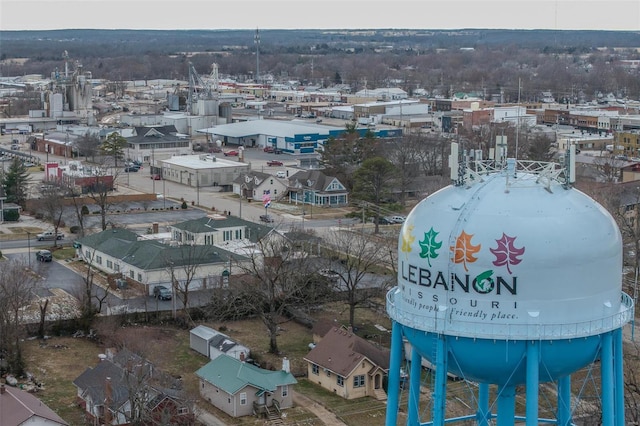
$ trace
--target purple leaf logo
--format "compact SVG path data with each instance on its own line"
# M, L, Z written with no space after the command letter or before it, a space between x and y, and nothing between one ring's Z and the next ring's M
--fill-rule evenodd
M524 247L520 248L516 248L514 244L516 237L510 237L503 233L502 238L496 240L497 244L497 249L490 248L490 251L496 256L496 260L492 262L496 266L506 266L509 274L513 274L510 268L510 265L517 265L522 261L519 257L523 255L525 251Z

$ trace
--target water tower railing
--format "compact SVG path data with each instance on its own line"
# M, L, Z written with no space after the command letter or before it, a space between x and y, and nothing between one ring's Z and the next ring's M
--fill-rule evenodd
M509 179L509 186L530 186L538 184L542 184L549 189L552 181L557 181L565 185L568 179L566 167L562 164L554 162L548 162L525 160L517 160L515 163L515 172L516 176L532 175L535 179ZM462 182L468 187L483 180L482 176L497 173L508 173L503 162L492 160L473 160L467 164L465 163L461 164L460 168L463 172Z
M533 339L553 340L592 336L620 328L632 320L634 315L634 306L633 299L625 293L621 293L620 312L600 318L581 322L552 324L512 324L466 321L458 319L450 320L445 310L435 314L423 315L407 309L401 303L395 304L395 295L400 293L398 287L390 290L387 294L387 312L392 319L403 325L416 329L434 333L441 333L463 337L497 339L512 339L516 340Z

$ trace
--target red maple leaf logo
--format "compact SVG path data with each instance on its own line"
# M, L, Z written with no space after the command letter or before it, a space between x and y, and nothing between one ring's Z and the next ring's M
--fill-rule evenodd
M498 246L496 249L490 248L490 251L496 256L496 260L492 262L496 266L507 266L507 270L511 275L510 265L517 265L522 261L517 257L523 255L525 251L524 247L520 248L516 248L514 244L516 237L510 237L503 233L502 238L496 241Z

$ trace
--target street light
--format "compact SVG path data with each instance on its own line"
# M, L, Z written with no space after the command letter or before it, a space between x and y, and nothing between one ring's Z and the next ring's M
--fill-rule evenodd
M30 269L31 267L31 259L30 242L30 238L31 233L28 231L26 231L28 239L28 265Z
M165 188L165 184L164 173L162 177L163 193L163 208L166 209L166 201Z

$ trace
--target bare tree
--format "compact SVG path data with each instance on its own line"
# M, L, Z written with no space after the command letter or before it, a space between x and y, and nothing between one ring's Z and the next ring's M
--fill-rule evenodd
M86 186L87 196L100 208L101 226L102 231L107 229L107 221L106 219L108 211L112 203L110 195L118 176L118 172L114 169L109 168L103 158L103 162L92 168L92 183Z
M87 161L88 161L90 157L93 161L95 159L95 155L99 152L100 144L100 140L97 136L86 133L86 134L77 138L74 144L79 156L84 156Z
M624 390L625 412L625 424L633 425L640 424L640 348L636 342L631 342L625 345L624 364L625 368L624 377Z
M196 283L196 279L202 263L208 263L219 255L212 246L191 244L186 244L178 247L172 247L167 250L165 254L165 263L167 272L171 279L173 291L181 302L183 306L183 311L185 316L191 323L193 321L189 312L189 295ZM226 259L219 258L224 262Z
M66 193L67 198L69 199L74 211L77 222L80 229L80 235L82 238L85 234L85 215L88 214L88 208L85 203L86 199L83 195L80 188L76 186L73 182L69 182L64 185Z
M633 284L627 286L626 290L633 294L634 300L638 300L638 291L637 287L640 276L640 189L635 182L623 183L625 184L584 182L579 185L579 188L596 200L613 216L623 237L625 257L625 262L634 269L634 275L625 281ZM630 257L628 253L634 253Z
M420 173L419 162L422 139L419 135L413 134L409 134L400 139L395 139L384 145L387 152L386 158L395 166L396 170L395 188L399 191L399 201L404 206L406 202L407 192L412 184Z
M269 336L269 353L279 353L277 338L280 324L289 320L286 315L292 310L301 309L307 305L304 289L312 274L312 269L308 254L304 251L297 251L292 248L289 241L277 234L270 234L270 236L262 239L257 243L255 252L246 260L236 262L235 267L245 273L236 280L232 294L233 299L242 301L252 314L259 318L266 328Z
M95 317L101 312L103 307L106 302L108 295L108 289L103 289L95 283L95 271L93 265L95 253L87 250L83 253L82 257L84 261L84 267L82 277L83 281L77 290L77 297L80 302L80 323L85 332L89 332L92 327Z
M0 357L7 360L9 370L17 374L22 374L24 366L20 342L24 329L21 325L24 308L32 301L38 281L38 275L33 272L22 259L14 259L7 261L3 261L0 270Z
M57 235L60 227L64 223L62 219L64 213L65 205L64 190L56 184L43 185L40 190L41 196L37 203L37 210L44 215L42 216L51 222L54 228L54 235ZM53 238L54 247L57 247L58 238Z
M340 263L339 277L337 281L337 291L344 295L343 299L348 306L349 312L349 322L351 326L355 326L355 313L357 308L366 304L382 294L390 285L392 281L372 282L369 278L369 274L380 272L380 268L390 268L391 272L395 270L395 260L393 255L397 250L397 244L389 245L389 241L384 242L375 237L349 230L339 230L331 233L325 240L326 247L330 250L332 261Z
M612 153L611 155L605 155L594 157L592 164L593 169L596 173L596 180L602 182L615 182L619 181L620 175L620 170L624 165L624 161L615 157Z

